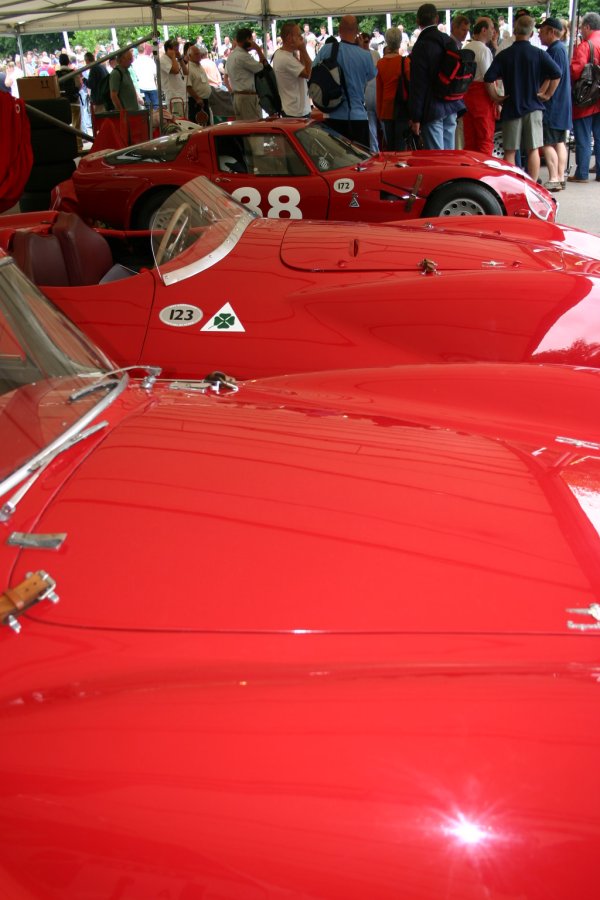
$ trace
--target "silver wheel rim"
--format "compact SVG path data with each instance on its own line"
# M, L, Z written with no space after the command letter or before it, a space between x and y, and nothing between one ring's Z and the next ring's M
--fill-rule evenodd
M448 202L443 206L438 214L440 216L463 216L486 215L487 212L480 202L470 199L457 197Z

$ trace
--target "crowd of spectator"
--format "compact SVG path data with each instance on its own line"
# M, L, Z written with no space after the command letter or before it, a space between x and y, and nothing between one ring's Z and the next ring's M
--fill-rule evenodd
M356 16L343 16L335 38L322 26L316 36L308 24L283 23L275 43L269 33L264 44L254 31L242 27L234 37L206 46L200 36L194 43L180 37L163 42L157 61L152 45L121 51L106 63L96 61L113 51L110 45L96 47L94 53L77 46L72 53L28 51L22 61L18 55L0 65L0 89L18 96L18 80L25 75L59 75L87 65L90 69L61 84L61 90L74 107L79 103L83 130L91 127L90 112L114 108L134 111L145 106L155 109L159 106L158 64L164 104L175 113L204 125L213 91L231 91L236 118L252 120L262 116L253 76L270 62L276 77L284 116L305 117L312 113L307 85L314 65L331 56L333 41L338 41L338 62L344 74L345 96L341 104L328 115L328 124L338 132L376 150L402 150L418 142L427 149L469 149L491 155L498 119L501 127L505 158L510 162L524 162L532 178L538 178L541 147L548 167L547 187L554 192L565 188L567 180L583 183L589 179L593 140L596 159L596 180L600 180L600 102L585 108L572 107L571 88L588 61L590 43L600 63L600 14L588 13L580 21L573 59L568 59L569 24L553 15L536 24L525 8L516 11L511 34L504 19L483 15L472 21L464 14L454 15L448 35L434 4L426 3L417 10L417 27L409 34L400 23L381 34L376 27L372 33L360 32ZM446 47L472 50L477 66L472 84L462 99L441 100L432 89ZM567 174L567 139L571 130L575 136L577 166L573 177Z

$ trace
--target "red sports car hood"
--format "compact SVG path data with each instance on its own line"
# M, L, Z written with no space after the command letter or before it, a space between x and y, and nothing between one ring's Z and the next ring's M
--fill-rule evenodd
M281 261L290 268L312 271L403 271L424 272L428 261L436 273L473 270L490 272L499 269L542 271L570 268L580 261L580 257L571 258L558 243L563 237L561 229L544 223L539 224L547 227L540 230L534 227L537 223L527 222L528 236L524 236L522 222L515 227L504 218L485 217L486 231L480 223L470 225L470 216L466 227L461 219L456 222L415 220L397 225L383 225L344 223L322 223L294 221L286 228L281 247ZM585 273L600 274L600 262L586 260Z
M55 624L123 629L266 632L573 633L567 622L593 620L571 611L598 601L600 558L597 530L600 480L600 433L597 423L598 374L554 368L472 366L437 369L429 367L290 378L242 388L235 396L204 396L167 387L156 388L152 406L116 427L70 478L39 521L36 531L69 533L63 549L51 558L39 551L22 551L17 570L49 569L61 596L60 606L32 613Z

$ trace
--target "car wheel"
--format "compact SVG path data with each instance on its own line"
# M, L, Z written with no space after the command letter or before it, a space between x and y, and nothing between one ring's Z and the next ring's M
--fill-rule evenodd
M149 229L154 215L162 205L179 187L174 186L155 191L142 197L142 199L137 203L132 216L132 223L131 227L136 230L145 230Z
M493 148L492 155L497 158L504 159L503 140L503 136L501 128L497 128L494 133Z
M505 214L501 205L492 193L485 187L476 183L463 182L448 185L436 192L429 200L425 208L424 215L445 217L452 216L497 215Z

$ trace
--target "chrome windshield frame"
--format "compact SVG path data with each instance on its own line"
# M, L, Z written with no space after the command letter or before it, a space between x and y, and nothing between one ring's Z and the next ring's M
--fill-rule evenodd
M5 477L0 477L0 498L24 480L43 463L45 458L59 452L61 447L89 425L124 391L129 382L129 375L125 374L107 395L100 398L89 408L83 408L82 412L55 437L49 435L48 443L19 465ZM100 377L114 369L114 365L101 349L97 347L69 320L43 294L20 270L10 255L0 256L0 270L10 270L13 266L18 275L43 305L48 307L82 343L82 347L93 357L92 365L84 371L77 371L78 363L73 362L73 371L44 375L42 370L41 379L54 378L58 383L62 379ZM44 350L62 360L66 352L45 332L42 319L38 315L34 306L19 292L17 297L5 297L1 306L10 322L15 323L14 310L18 309L18 321L25 326L25 334L20 334L22 345L35 362L36 356L34 345L27 340L40 334L45 336ZM7 281L18 293L18 284L8 274ZM24 305L19 305L17 300L22 300Z
M167 286L184 281L210 268L230 254L237 244L248 227L260 216L238 201L204 176L198 176L182 186L164 202L163 206L157 211L152 229L153 252L155 259L155 268L162 282ZM220 226L227 233L214 248L203 254L201 242L198 246L197 256L190 261L193 252L191 247L182 255L186 262L178 265L179 255L168 262L166 272L164 263L157 263L154 242L154 237L157 220L164 219L171 207L186 202L194 209L195 204L205 207L207 214L214 217L215 227ZM202 226L213 224L199 221L195 224Z
M213 251L183 267L160 274L164 284L168 286L187 279L206 270L222 260L233 250L253 220L245 221L240 219L222 244Z
M110 406L119 395L127 388L129 381L129 376L126 372L117 386L106 396L102 398L90 409L82 414L78 419L56 438L12 473L0 483L0 498L17 486L33 472L37 467L43 463L45 457L52 455L60 449L62 445L69 442L72 438L89 425L106 409Z

